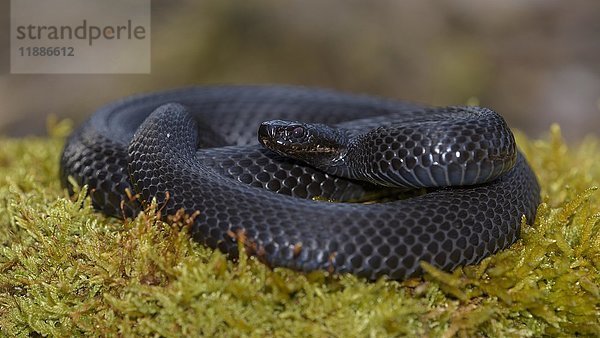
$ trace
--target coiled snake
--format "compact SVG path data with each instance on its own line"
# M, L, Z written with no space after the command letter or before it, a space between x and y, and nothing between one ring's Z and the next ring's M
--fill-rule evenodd
M434 108L370 97L346 94L332 91L288 86L217 86L187 88L132 97L100 109L68 138L61 160L61 176L64 185L72 189L67 177L72 176L79 185L88 185L94 206L110 216L133 216L154 197L167 215L182 209L189 214L198 212L191 230L194 239L212 248L217 248L235 258L238 253L237 241L243 240L247 249L271 266L282 266L304 271L323 269L339 273L348 272L371 279L384 275L396 280L421 274L420 260L445 270L478 262L487 256L507 247L517 239L523 215L531 222L540 199L538 183L526 161L516 148L513 136L502 117L489 109L474 107ZM427 188L424 194L408 193L409 198L397 199L398 186ZM380 193L386 196L380 203L358 203ZM127 199L126 189L140 197L136 200Z

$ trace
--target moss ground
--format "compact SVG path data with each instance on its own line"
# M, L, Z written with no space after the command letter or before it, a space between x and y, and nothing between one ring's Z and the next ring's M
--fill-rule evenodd
M161 222L152 207L135 220L123 221L107 218L93 211L83 193L70 199L61 188L57 176L57 162L69 125L63 122L53 124L49 138L0 139L0 336L48 335L53 336L154 336L179 337L183 335L226 336L408 336L461 337L484 336L498 337L600 335L600 199L595 187L600 185L600 152L598 140L591 137L572 147L566 146L556 125L544 140L531 141L518 134L518 141L538 175L542 188L543 201L534 224L523 226L520 240L509 249L484 260L481 264L460 269L449 275L426 265L427 276L399 283L383 280L369 284L349 275L331 277L323 273L302 274L282 269L271 270L252 258L242 257L238 263L230 262L222 255L192 243L185 230L186 218L180 218L173 226Z

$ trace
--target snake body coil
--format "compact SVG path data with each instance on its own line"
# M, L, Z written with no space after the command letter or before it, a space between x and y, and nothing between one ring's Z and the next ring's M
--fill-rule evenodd
M199 211L192 228L192 235L197 241L235 257L241 235L249 249L268 264L306 271L321 269L339 272L349 272L372 279L385 275L393 279L403 279L421 273L420 260L446 270L478 262L485 257L507 247L517 239L522 217L532 220L539 201L539 188L535 176L515 146L513 137L503 119L492 111L481 108L433 108L363 96L357 96L322 90L283 86L224 86L190 88L133 97L102 108L69 137L61 159L61 175L64 185L72 189L67 178L71 175L79 185L88 185L94 206L112 216L133 216L154 197L169 215L183 208L189 214ZM369 204L348 202L363 200L382 189L375 184L391 187L428 187L430 192L412 198ZM138 200L127 199L126 189L141 195ZM335 200L340 203L318 201L314 198Z

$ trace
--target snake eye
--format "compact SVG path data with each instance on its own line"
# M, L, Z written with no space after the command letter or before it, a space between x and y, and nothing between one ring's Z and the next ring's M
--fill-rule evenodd
M295 138L299 138L303 137L304 133L304 128L299 126L297 127L295 127L292 131L292 136Z

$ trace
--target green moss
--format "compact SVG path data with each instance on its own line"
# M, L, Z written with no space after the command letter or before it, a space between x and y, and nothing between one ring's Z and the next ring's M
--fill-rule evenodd
M545 198L533 225L523 224L522 239L510 248L475 265L446 274L426 265L427 276L400 283L383 280L367 283L349 275L331 277L324 273L303 274L283 269L269 269L254 259L243 256L238 263L227 261L224 256L193 243L185 230L188 218L179 216L171 226L160 221L155 208L151 208L134 220L124 221L106 218L92 210L84 192L70 199L61 188L57 178L57 161L69 124L54 123L50 138L0 139L0 332L5 336L38 334L56 336L89 335L139 335L178 336L196 334L226 336L475 336L600 335L600 202L595 188L600 182L600 153L597 139L589 138L570 150L563 141L558 127L553 127L547 140L531 141L518 134L519 142L539 177Z

